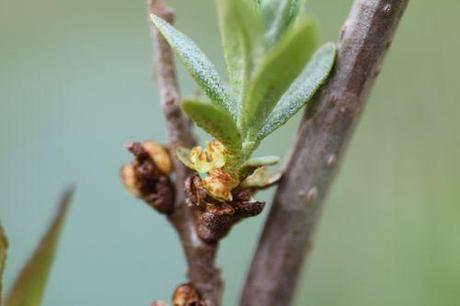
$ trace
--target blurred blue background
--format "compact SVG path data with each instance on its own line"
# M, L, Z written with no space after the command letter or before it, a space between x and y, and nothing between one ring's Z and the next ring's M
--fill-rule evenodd
M118 167L131 158L121 145L130 140L147 139L165 140L164 122L157 104L156 91L151 81L151 46L143 1L98 0L62 1L51 0L33 1L1 0L0 5L0 192L0 217L11 241L5 282L8 287L40 237L53 212L56 198L67 182L77 182L78 189L53 269L44 304L74 306L88 305L109 306L145 305L157 298L168 300L174 286L184 280L185 264L174 232L163 218L124 192L118 178ZM416 0L411 2L347 154L326 206L312 257L304 274L296 305L453 306L460 304L460 122L457 118L460 110L458 85L460 40L458 24L459 1ZM226 282L225 305L235 305L248 262L266 214L240 224L222 244L219 261ZM224 72L213 1L171 1L177 12L177 26L193 38ZM334 40L351 4L350 0L310 0L310 10L319 23L321 41ZM261 153L285 154L295 132L298 118L275 134L261 147ZM180 67L183 94L192 94L196 87Z

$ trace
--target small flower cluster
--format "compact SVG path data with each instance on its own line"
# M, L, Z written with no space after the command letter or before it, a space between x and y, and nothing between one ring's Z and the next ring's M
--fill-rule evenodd
M278 163L279 158L272 156L246 162L240 167L235 167L235 162L231 153L228 152L223 144L217 140L213 140L207 143L204 149L198 146L191 149L179 148L177 151L178 158L188 167L201 174L204 178L197 178L200 182L200 186L212 197L217 201L226 202L230 202L234 201L234 191L240 189L259 189L264 188L274 183L279 177L278 175L274 176L270 176L267 171L266 166Z

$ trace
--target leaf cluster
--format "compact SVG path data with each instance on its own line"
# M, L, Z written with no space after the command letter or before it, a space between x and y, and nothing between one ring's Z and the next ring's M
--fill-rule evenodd
M183 109L195 123L221 142L233 158L231 166L239 167L244 163L262 140L285 123L309 101L313 98L318 89L325 81L333 66L335 57L335 44L328 43L315 52L316 35L314 22L307 16L300 0L215 0L219 19L219 23L229 82L227 87L209 59L192 40L159 17L152 15L152 21L171 46L209 100L185 100L182 104Z

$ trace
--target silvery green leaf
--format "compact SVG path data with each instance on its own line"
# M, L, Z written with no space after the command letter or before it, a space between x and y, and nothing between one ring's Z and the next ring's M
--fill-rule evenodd
M238 112L237 110L235 98L228 92L214 66L207 57L192 40L161 18L152 14L151 17L153 23L165 38L195 80L212 102L218 105L230 113L236 118Z
M231 116L231 115L215 105L199 101L192 101L188 100L181 104L182 108L196 124L218 140L229 150L233 152L238 152L241 148L241 136L235 122Z
M313 98L315 94L327 79L335 62L336 48L334 43L327 43L318 50L314 55L311 60L306 66L303 71L282 97L267 120L264 124L258 136L259 141L284 124L294 115L309 101Z
M264 52L264 32L262 20L255 4L247 0L216 0L216 4L218 12L220 29L225 58L230 81L236 96L241 101L244 91L254 69L260 61Z
M239 177L243 179L251 175L258 169L265 166L269 166L277 164L280 160L281 159L277 156L265 156L263 157L251 158L243 164L239 172Z
M313 22L303 19L288 30L281 41L273 48L269 51L260 67L251 81L246 94L242 109L243 129L248 129L252 133L257 134L259 130L275 106L278 100L290 85L293 80L297 77L313 53L315 42L315 30Z
M267 45L271 47L276 44L285 32L288 27L290 26L297 16L299 12L300 0L260 0L260 10L261 10L265 26L265 34Z
M241 183L241 187L244 188L248 188L259 189L266 188L273 185L281 179L282 175L281 173L277 173L272 175L269 174L266 167L259 167L249 176Z
M71 198L73 193L73 189L69 189L63 196L59 203L58 209L54 217L45 234L32 255L13 284L6 300L6 306L40 306L42 301L47 281L51 268L60 235L70 203Z

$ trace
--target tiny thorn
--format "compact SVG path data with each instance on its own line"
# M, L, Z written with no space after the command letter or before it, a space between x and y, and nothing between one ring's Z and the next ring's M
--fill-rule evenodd
M336 166L337 162L337 158L335 154L330 154L327 158L327 166L330 168L334 168Z
M318 188L315 186L308 191L306 200L307 204L312 204L317 200L318 196Z

